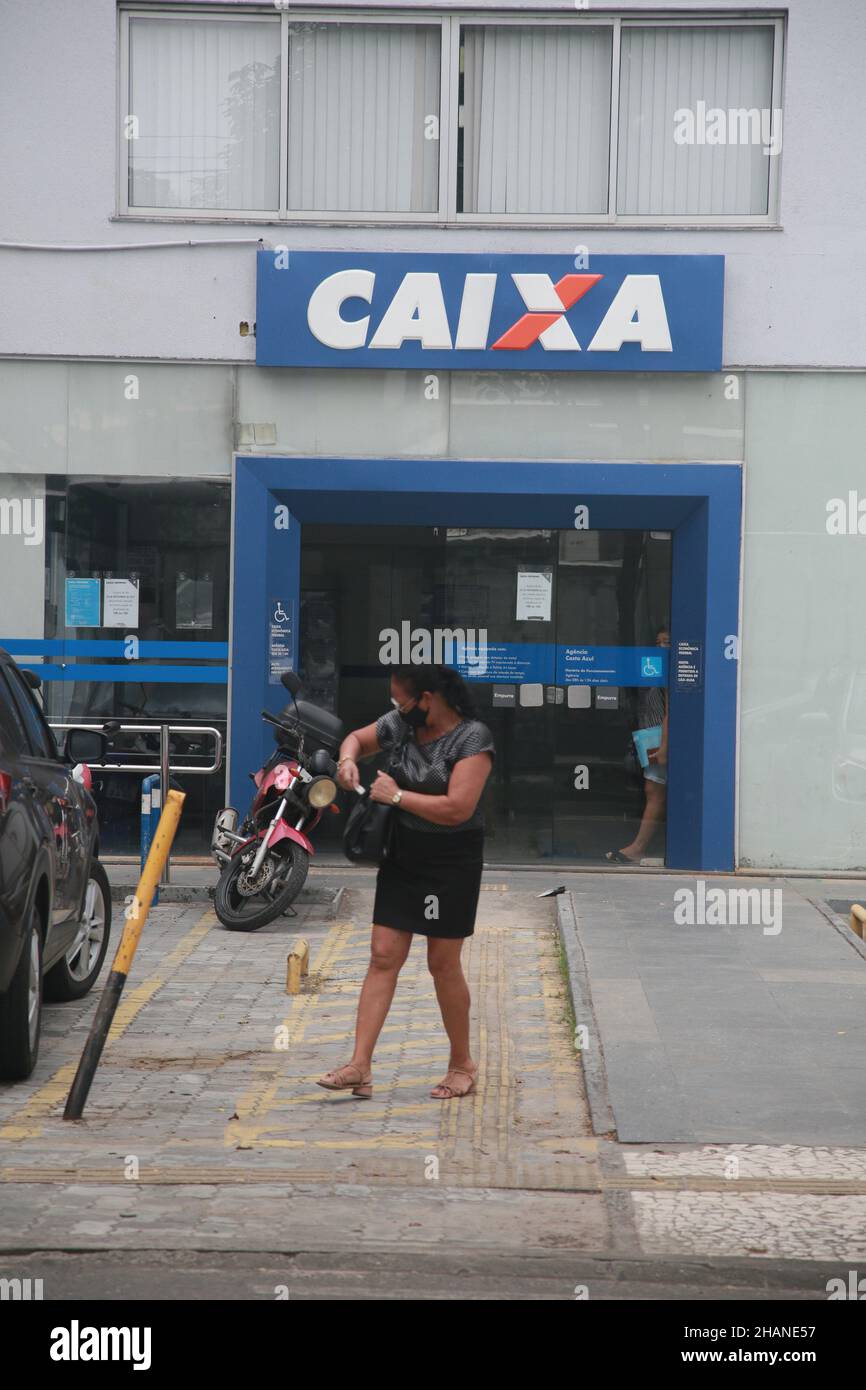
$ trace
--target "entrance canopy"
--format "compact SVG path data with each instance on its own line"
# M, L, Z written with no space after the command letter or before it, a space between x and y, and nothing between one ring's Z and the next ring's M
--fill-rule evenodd
M672 533L671 667L669 692L670 734L667 818L667 866L708 871L735 867L735 764L741 496L741 468L733 464L624 464L236 456L232 569L233 582L229 730L230 803L244 810L250 798L249 772L258 768L273 745L259 712L265 707L274 713L286 703L278 672L298 660L301 540L303 524L663 530Z

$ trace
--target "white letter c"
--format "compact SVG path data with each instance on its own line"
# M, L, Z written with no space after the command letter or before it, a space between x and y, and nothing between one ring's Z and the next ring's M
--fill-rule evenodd
M313 336L325 346L344 350L364 347L369 325L369 315L354 321L344 320L339 312L345 299L359 298L371 303L376 273L367 270L355 269L341 271L329 276L318 285L310 297L307 313L308 325Z

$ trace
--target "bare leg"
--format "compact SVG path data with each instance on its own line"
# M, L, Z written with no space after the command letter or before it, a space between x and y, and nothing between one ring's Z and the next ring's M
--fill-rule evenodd
M372 930L370 962L360 995L356 1022L355 1047L350 1063L361 1068L366 1073L371 1066L373 1050L386 1018L393 998L400 969L405 961L412 943L412 934L382 925L374 924Z
M475 1064L469 1051L469 1029L470 993L461 967L461 954L463 939L450 939L429 937L427 949L428 967L433 979L443 1021L450 1043L449 1067L473 1070Z
M631 844L621 849L619 852L637 861L642 857L654 833L665 817L666 799L666 785L645 778L644 783L646 802L638 832Z

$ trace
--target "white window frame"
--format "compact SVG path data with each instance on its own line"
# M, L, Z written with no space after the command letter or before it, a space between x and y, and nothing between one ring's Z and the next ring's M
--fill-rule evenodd
M785 20L779 11L757 14L690 12L622 16L583 10L572 16L540 12L445 11L428 9L344 11L295 8L276 9L274 4L227 9L221 6L147 4L121 4L118 11L116 220L180 223L237 223L252 225L374 226L378 225L571 227L576 230L597 226L696 228L720 226L738 229L779 228L781 152L770 160L767 214L620 214L616 213L621 43L622 28L773 27L772 109L782 108ZM191 17L239 22L266 19L280 26L281 55L288 54L288 27L299 23L438 27L441 31L438 210L421 212L327 213L287 209L288 173L287 129L288 109L288 63L281 63L279 182L279 209L248 210L150 208L129 204L129 143L123 131L129 108L129 19L185 20ZM459 53L461 27L569 27L610 28L612 32L611 106L610 110L608 212L600 214L518 214L457 212L457 180Z
M271 7L270 11L246 11L242 13L208 9L202 10L173 8L169 11L164 5L148 8L120 9L120 61L118 68L118 217L176 222L213 221L237 221L246 223L273 222L279 218L279 210L243 210L238 212L222 209L193 209L150 207L129 203L129 149L132 142L125 137L124 124L127 116L136 114L129 111L129 19L156 19L160 21L180 22L191 17L214 18L241 23L250 19L260 21L265 19L281 28L281 42L286 36L279 14ZM286 175L283 166L283 142L281 133L279 198L281 207L285 196ZM286 84L286 63L281 64L281 131L285 129L284 88Z
M770 158L767 214L616 214L614 224L625 227L696 226L778 227L779 223L781 159L781 148L779 154ZM784 31L784 19L779 15L714 18L699 16L682 16L678 13L674 18L631 18L620 21L622 27L635 28L736 28L751 27L772 28L774 32L771 90L771 111L782 108L782 79ZM613 111L617 127L615 144L612 130L610 195L612 208L616 209L619 105L618 99ZM782 127L784 145L785 114L783 110ZM617 58L617 91L619 86L619 62Z

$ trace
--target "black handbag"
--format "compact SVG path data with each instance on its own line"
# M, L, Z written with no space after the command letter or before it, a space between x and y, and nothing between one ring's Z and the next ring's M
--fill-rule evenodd
M394 812L396 808L391 804L372 801L368 792L350 812L343 834L343 851L348 860L353 863L362 862L383 863L393 851L395 824ZM397 750L393 750L387 767L392 770L395 754L401 751L410 733L408 729Z
M343 834L343 851L350 862L366 862L383 863L392 850L394 828L393 805L372 802L367 795L350 812Z

